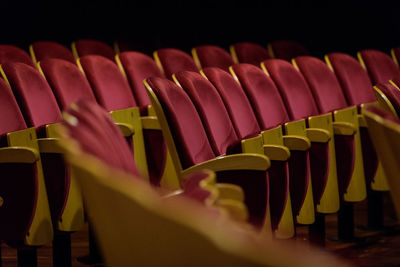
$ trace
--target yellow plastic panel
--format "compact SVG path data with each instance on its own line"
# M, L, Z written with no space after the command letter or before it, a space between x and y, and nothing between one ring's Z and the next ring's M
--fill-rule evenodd
M334 111L334 120L340 122L345 122L352 123L356 129L356 133L354 134L355 152L355 158L353 174L350 181L349 185L344 195L344 200L350 202L359 202L365 199L367 194L366 191L366 185L364 171L363 163L363 159L360 136L358 116L357 112L357 108L356 106Z
M253 138L249 138L241 141L242 151L244 153L249 153L264 154L263 145L263 139L261 135L259 135Z
M264 131L262 133L263 139L263 143L266 144L270 144L283 145L282 134L282 128L283 127L279 126L278 127Z
M340 199L339 194L337 173L335 147L334 138L330 138L328 142L329 150L329 170L326 187L323 193L320 201L317 205L317 211L321 213L334 213L338 211L340 207ZM309 123L309 127L323 129L329 132L330 136L333 136L332 116L331 112L327 114L310 117L308 121Z
M36 162L37 169L38 195L36 206L36 211L26 237L25 238L25 243L28 245L37 246L44 245L48 243L52 240L53 236L53 229L45 184L42 167L41 161L39 158ZM38 145L36 141L36 133L34 128L27 128L29 129L13 132L7 134L7 140L9 146L19 146L32 148L38 151L39 149Z

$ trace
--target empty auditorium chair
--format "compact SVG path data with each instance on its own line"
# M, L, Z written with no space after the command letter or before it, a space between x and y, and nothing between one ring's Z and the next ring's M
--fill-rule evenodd
M231 55L234 60L235 63L247 63L252 64L258 67L259 67L261 62L263 61L271 58L266 47L261 46L260 44L249 42L241 42L233 44L229 47Z
M366 69L371 80L373 85L380 83L384 83L392 79L394 83L399 84L400 82L400 70L396 64L391 57L387 54L381 51L373 49L366 49L358 52L357 55L358 59L363 67Z
M154 108L179 178L182 182L184 176L200 169L210 169L216 172L217 176L217 182L226 182L238 185L242 188L245 194L245 202L249 212L249 222L263 232L271 232L268 204L269 196L269 191L267 170L270 165L270 161L266 156L253 153L244 153L224 156L223 154L216 154L213 150L206 133L205 129L195 107L189 97L180 87L169 80L164 78L152 77L144 81Z
M4 45L0 45L0 64L2 64L6 62L19 62L34 66L32 59L26 51L16 46L12 45L8 45L2 44Z
M57 58L66 60L75 63L75 59L73 55L71 50L65 46L59 43L51 41L38 41L33 43L29 46L29 50L31 57L35 64L43 59L48 58Z
M99 55L103 56L112 60L114 60L115 54L115 53L112 47L108 44L102 41L90 39L80 39L80 40L73 41L71 45L71 49L73 54L76 59L83 56L88 55Z
M294 236L294 228L289 195L289 176L287 165L287 161L290 156L289 150L285 147L277 145L263 145L263 140L259 130L252 127L248 128L249 123L235 125L239 132L247 131L247 136L241 139L236 133L229 114L224 104L225 99L222 99L217 89L213 86L211 82L196 72L183 71L173 75L174 81L183 88L193 103L201 119L209 139L212 148L215 154L248 153L256 153L268 156L270 160L275 161L268 170L270 191L271 193L270 204L272 228L276 236L282 238L289 238ZM252 115L251 106L247 115L242 108L243 118L247 121L251 121ZM242 97L246 100L244 93Z
M276 40L278 41L273 41L268 43L267 47L269 54L272 58L285 59L283 60L289 61L293 58L299 56L310 55L310 53L303 44L293 40Z
M1 139L0 158L0 169L2 176L0 188L1 204L0 214L1 218L0 225L0 239L18 248L26 246L40 246L48 244L53 238L53 230L48 199L42 168L42 162L39 153L39 147L36 136L36 132L34 128L27 128L26 124L16 101L9 87L4 80L0 80L0 99L1 103L0 122Z
M234 61L231 55L223 48L218 46L212 45L203 45L201 46L197 46L191 49L192 56L198 68L200 69L208 67L218 67L225 70L225 71L229 71L229 66L233 65Z
M185 70L198 72L199 70L193 58L187 53L185 51L173 48L163 48L157 50L153 52L153 57L159 67L165 74L167 78L172 80L172 74Z
M367 105L362 111L368 126L368 131L370 132L371 138L378 156L381 160L389 185L391 195L397 215L400 216L400 193L399 195L400 186L398 178L400 173L398 156L400 135L400 121L394 114L376 105Z
M103 162L79 151L71 151L67 158L78 175L81 185L88 212L88 216L93 223L107 266L156 266L195 265L201 266L217 264L223 266L280 266L303 265L346 266L346 262L318 249L301 246L295 246L291 243L276 243L258 235L227 218L223 212L211 209L183 199L176 199L176 201L167 201L146 184L140 180L112 168ZM149 236L158 236L150 239ZM153 256L149 256L149 250Z

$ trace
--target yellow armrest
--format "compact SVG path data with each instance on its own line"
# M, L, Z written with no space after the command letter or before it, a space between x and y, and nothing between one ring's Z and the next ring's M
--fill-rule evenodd
M246 205L242 202L236 200L226 199L221 199L217 201L216 205L221 208L225 209L229 214L232 219L243 222L247 221L248 217L248 211Z
M60 145L59 143L59 139L57 138L39 138L41 139L37 139L39 145L39 149L40 153L56 153L60 154L64 153L64 151Z
M288 147L291 150L297 150L304 151L308 150L311 146L310 140L307 137L295 135L285 135L284 134L283 139L284 146Z
M312 142L327 143L331 138L329 131L319 128L307 128L306 131L307 136L310 140Z
M279 145L265 145L263 146L264 150L264 154L270 158L270 160L285 161L290 157L290 151L287 147Z
M237 170L258 170L263 171L268 169L270 165L270 160L266 156L258 154L252 153L243 153L239 154L221 156L201 163L183 170L182 175L187 175L196 171L207 169L214 171Z
M158 120L156 116L144 116L146 117L141 117L141 120L143 129L150 129L157 130L161 130L161 128L159 124Z
M231 199L239 201L244 201L244 193L243 189L239 186L234 184L226 183L216 183L216 186L219 192L219 199Z
M367 124L365 118L362 114L358 114L357 117L358 117L359 127L367 127Z
M7 147L3 148L0 148L0 163L35 163L39 158L39 154L37 150L27 147Z
M333 126L335 135L346 135L350 136L355 134L356 133L356 129L354 126L354 124L347 122L333 122Z
M116 125L119 126L120 129L124 137L129 137L133 135L134 134L134 130L132 126L126 123L122 123L116 122Z

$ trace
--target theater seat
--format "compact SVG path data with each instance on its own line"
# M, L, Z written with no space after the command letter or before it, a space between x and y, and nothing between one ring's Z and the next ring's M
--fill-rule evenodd
M43 59L48 58L57 58L66 60L75 63L75 59L73 55L71 50L65 46L59 43L52 41L38 41L33 43L29 46L29 50L31 57L35 64Z
M192 56L198 68L200 69L208 67L216 67L226 70L224 71L229 71L229 66L233 65L234 63L232 56L224 48L214 45L203 45L201 46L197 46L191 49Z
M32 59L26 51L16 46L12 45L0 45L0 64L2 64L6 62L19 62L34 66Z
M187 53L185 51L173 48L163 48L157 50L153 52L153 57L156 62L158 66L165 74L168 79L172 80L172 74L185 70L198 72L199 70L193 58Z
M282 59L287 61L291 61L292 58L299 56L310 55L310 53L303 44L293 40L277 40L268 43L267 47L269 54L272 58Z
M240 42L234 44L229 47L231 55L234 60L235 63L247 63L252 64L258 67L259 67L261 62L263 61L271 58L268 51L266 47L265 48L259 44L250 42Z
M80 39L71 43L71 49L75 59L87 55L100 55L110 59L110 60L114 60L115 54L114 50L113 49L110 45L105 42L99 40L89 39Z
M400 113L400 91L396 86L389 82L385 82L387 83L379 83L374 86L374 90L375 90L378 101L379 102L381 107L385 109L389 112L395 117L399 117Z
M225 182L239 185L243 190L245 194L245 202L249 212L249 222L256 227L262 232L271 232L268 206L269 196L268 178L267 171L270 165L270 161L266 156L252 153L246 153L231 155L216 154L212 148L201 120L194 105L186 93L177 85L167 79L163 78L152 77L144 81L156 113L180 181L182 181L184 176L200 169L211 169L217 173L217 182Z

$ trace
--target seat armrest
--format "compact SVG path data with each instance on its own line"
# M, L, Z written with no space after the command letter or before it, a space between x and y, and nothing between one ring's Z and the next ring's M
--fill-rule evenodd
M310 140L311 142L326 143L331 139L331 136L328 130L317 128L307 128L306 131L307 136Z
M60 145L59 143L60 139L58 138L39 138L38 140L37 138L40 153L55 153L60 154L64 153L64 151Z
M347 122L333 122L334 134L337 135L343 135L350 136L355 134L356 133L356 129L354 126L354 124Z
M309 149L311 146L310 140L306 137L297 135L285 135L283 136L283 140L284 146L285 146L291 150L305 151Z
M119 127L124 137L129 137L133 135L134 135L134 130L132 126L126 123L124 123L116 122L115 124Z
M264 153L270 160L285 161L290 158L290 151L287 147L279 145L265 145L263 146L264 150Z
M244 193L243 189L239 186L234 184L226 183L216 183L216 186L219 192L219 199L231 199L244 202Z
M156 116L144 116L146 117L141 117L141 120L143 129L161 130L161 129L160 125Z
M37 150L27 147L3 147L5 148L0 148L0 163L34 163L39 160L39 154Z

